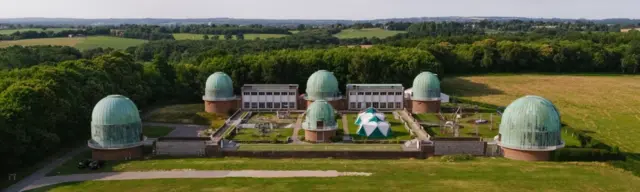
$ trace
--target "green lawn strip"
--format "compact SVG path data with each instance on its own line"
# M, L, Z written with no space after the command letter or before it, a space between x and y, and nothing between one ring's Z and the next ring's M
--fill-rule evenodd
M600 163L569 163L512 161L501 158L479 158L475 160L459 162L443 162L436 158L425 160L402 159L398 160L349 160L327 159L262 159L240 158L193 158L189 159L158 159L124 162L109 167L100 171L138 171L184 169L205 170L331 170L357 172L371 172L372 176L325 178L232 178L210 179L168 179L109 181L94 181L70 183L33 190L59 192L82 191L158 192L169 191L254 191L258 189L265 191L414 191L570 191L636 191L640 186L640 178L632 176L631 174Z
M402 149L399 144L241 144L238 150L245 151L401 151Z
M162 126L144 126L143 129L143 135L147 136L145 137L155 138L162 137L167 135L174 130L174 128Z
M368 137L358 135L357 132L359 126L354 123L357 117L357 114L346 114L349 128L349 134L353 140L385 140L389 141L404 140L410 140L411 136L409 132L399 120L394 119L392 113L387 113L389 114L385 114L385 120L391 125L392 136L385 138L366 138ZM340 119L339 124L342 128L342 122Z
M50 31L54 32L58 32L66 30L77 30L79 29L65 28L47 28L46 30L42 30L42 28L21 28L19 29L2 29L0 30L0 34L5 35L10 35L18 31L23 32L30 31L45 32Z
M217 128L223 124L227 117L219 116L212 114L204 112L204 108L203 104L181 104L177 105L171 105L155 109L142 119L146 122L174 123L179 124L190 124L209 125L213 128Z
M232 138L233 140L244 141L271 141L275 138L279 141L284 141L293 134L293 128L275 128L265 135L263 136L257 128L243 128L238 130L240 131Z
M394 31L377 28L369 28L367 29L345 29L341 31L341 32L334 35L336 37L341 39L350 38L369 38L376 37L381 39L395 35L401 33L407 33L404 31Z

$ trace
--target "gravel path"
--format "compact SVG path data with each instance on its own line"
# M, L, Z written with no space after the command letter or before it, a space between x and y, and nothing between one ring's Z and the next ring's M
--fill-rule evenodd
M272 178L299 177L328 177L351 176L370 176L372 173L348 172L338 172L334 170L324 171L280 171L258 170L241 170L239 171L162 171L140 172L113 172L105 173L83 174L78 174L47 177L41 178L25 188L24 190L28 190L55 184L67 182L72 182L94 180L124 180L147 179L178 178L213 178L236 177Z

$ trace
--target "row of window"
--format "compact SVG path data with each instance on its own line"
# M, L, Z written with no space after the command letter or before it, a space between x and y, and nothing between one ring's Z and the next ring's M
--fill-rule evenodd
M348 94L353 95L401 95L404 93L402 92L351 92Z
M350 102L350 107L348 108L355 109L359 109L372 107L374 108L387 109L398 109L402 108L402 103L400 102L354 102ZM395 108L394 106L395 103Z
M295 95L295 92L243 92L243 95Z
M244 102L243 104L243 108L248 109L294 109L295 107L295 103L293 102Z

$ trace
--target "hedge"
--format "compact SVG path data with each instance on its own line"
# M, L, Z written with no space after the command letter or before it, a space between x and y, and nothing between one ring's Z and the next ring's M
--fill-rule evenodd
M552 152L551 157L551 161L601 161L622 160L626 160L625 156L617 150L611 151L605 149L589 148L563 148Z

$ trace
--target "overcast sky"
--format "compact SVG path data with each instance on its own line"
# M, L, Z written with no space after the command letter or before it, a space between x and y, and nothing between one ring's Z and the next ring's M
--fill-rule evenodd
M454 16L508 16L556 18L585 18L590 19L613 18L640 18L640 0L0 0L0 18L33 17L95 18L210 18L219 17L242 18L286 19L364 19L414 17Z

